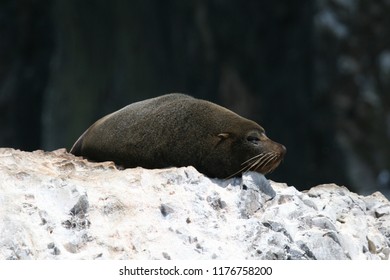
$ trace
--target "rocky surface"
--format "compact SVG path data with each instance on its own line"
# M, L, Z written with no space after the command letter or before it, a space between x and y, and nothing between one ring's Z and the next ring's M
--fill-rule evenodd
M319 185L304 193L281 183L270 182L261 175L251 172L245 174L242 179L218 180L207 178L191 167L159 170L134 169L118 170L113 163L92 163L59 150L51 152L36 151L31 153L4 148L0 152L0 259L389 259L390 249L390 202L378 192L368 196L360 196L334 184Z

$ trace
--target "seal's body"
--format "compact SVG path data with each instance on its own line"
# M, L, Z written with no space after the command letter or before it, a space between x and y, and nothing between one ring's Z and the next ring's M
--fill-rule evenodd
M113 161L117 164L127 168L140 166L146 168L162 168L174 166L193 166L199 171L210 177L224 178L241 175L242 172L251 170L266 174L278 166L285 153L285 147L271 140L265 136L263 128L253 121L244 118L223 107L207 101L198 99L182 94L169 94L131 104L117 111L102 118L92 125L76 142L70 152L94 161Z

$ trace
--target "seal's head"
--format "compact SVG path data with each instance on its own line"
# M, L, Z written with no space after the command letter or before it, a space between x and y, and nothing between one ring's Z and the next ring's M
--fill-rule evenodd
M248 120L244 120L240 125L235 124L234 127L237 128L234 132L218 134L221 139L220 145L225 147L231 156L230 162L234 164L228 168L229 172L228 178L236 176L248 171L255 171L265 175L266 174L272 172L282 161L286 152L285 146L273 141L266 136L265 131L261 126Z
M238 152L245 151L247 155L254 155L241 163L242 168L238 172L252 171L256 171L265 175L266 174L274 170L280 163L284 156L286 152L286 148L282 145L271 140L266 136L264 129L258 129L252 130L245 134L243 138L237 140Z

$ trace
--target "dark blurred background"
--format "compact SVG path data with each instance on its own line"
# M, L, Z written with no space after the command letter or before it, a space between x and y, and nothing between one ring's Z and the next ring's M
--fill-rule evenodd
M172 92L182 92L216 102L260 123L266 130L269 137L285 145L289 151L282 165L267 177L304 189L323 183L336 183L362 194L368 194L378 190L389 195L390 173L390 0L296 0L276 1L254 0L165 0L110 0L0 0L0 146L16 148L29 151L38 149L51 150L64 147L69 149L81 133L98 118L132 102Z

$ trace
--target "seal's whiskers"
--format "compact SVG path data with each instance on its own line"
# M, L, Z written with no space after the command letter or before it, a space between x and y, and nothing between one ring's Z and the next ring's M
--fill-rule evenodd
M243 167L233 174L226 178L226 179L231 178L243 172L251 171L251 170L255 171L261 169L260 173L265 174L266 174L272 171L276 168L278 164L280 159L280 155L277 153L271 152L269 153L262 153L255 156L245 161L240 165L243 166Z

